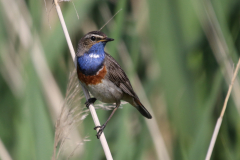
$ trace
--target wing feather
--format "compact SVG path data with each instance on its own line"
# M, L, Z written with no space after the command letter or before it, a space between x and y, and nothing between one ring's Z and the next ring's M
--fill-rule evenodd
M105 64L107 68L107 72L108 71L105 78L111 81L112 82L117 86L122 89L122 91L131 96L138 99L138 98L135 92L134 92L129 80L127 76L120 66L112 56L105 52Z

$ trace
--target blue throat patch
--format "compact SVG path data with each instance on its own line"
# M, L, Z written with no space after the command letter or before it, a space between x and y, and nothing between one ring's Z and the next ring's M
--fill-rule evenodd
M100 42L93 45L92 46L88 52L84 53L85 54L77 58L77 62L79 66L79 67L83 74L88 75L94 75L102 68L105 56L104 48L106 44L106 42Z

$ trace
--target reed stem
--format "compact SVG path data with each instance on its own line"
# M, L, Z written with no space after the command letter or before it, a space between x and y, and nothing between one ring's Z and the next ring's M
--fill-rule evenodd
M75 52L69 35L67 29L62 13L59 5L58 4L57 0L54 0L54 1L59 18L62 26L65 37L67 41L70 52L76 69L77 66ZM107 142L105 136L103 132L102 135L100 137L100 141L102 145L105 155L107 160L111 160L113 159ZM95 126L100 126L100 123L94 107L92 104L89 107L90 112L92 116ZM88 90L86 89L81 85L86 99L87 101L90 97ZM100 129L97 129L97 133L98 131Z

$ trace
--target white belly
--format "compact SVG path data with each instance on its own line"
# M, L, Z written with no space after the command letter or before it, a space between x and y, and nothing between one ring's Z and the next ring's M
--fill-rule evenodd
M104 80L101 81L103 82L96 85L90 85L86 86L85 84L86 87L94 97L101 101L105 103L114 103L121 100L123 95L123 94L122 90L115 86L112 82Z

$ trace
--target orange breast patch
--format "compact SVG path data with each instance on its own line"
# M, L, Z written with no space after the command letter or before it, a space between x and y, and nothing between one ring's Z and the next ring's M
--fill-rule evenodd
M107 70L105 66L105 64L102 69L95 75L89 76L83 74L79 68L79 66L77 67L77 71L79 80L87 85L95 85L101 83L103 78L104 78L107 72Z

